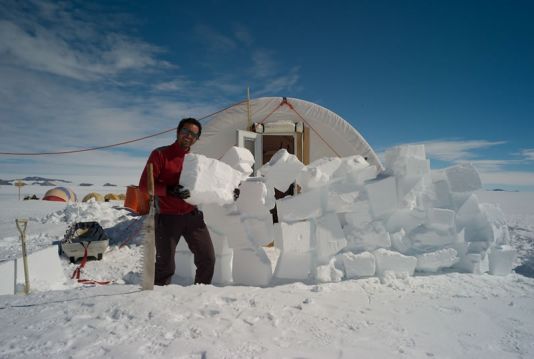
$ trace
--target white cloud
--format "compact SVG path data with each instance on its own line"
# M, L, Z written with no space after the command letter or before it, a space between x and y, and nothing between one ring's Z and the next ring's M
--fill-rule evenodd
M153 68L170 68L171 64L156 57L162 50L141 40L100 27L92 19L82 16L80 12L73 14L60 6L44 2L38 2L34 13L21 11L15 7L4 7L9 11L0 22L0 55L2 64L21 68L34 70L83 81L93 81L111 76L116 76L127 70ZM41 24L46 19L46 26Z
M262 49L257 50L253 51L252 56L253 65L251 70L254 77L258 77L260 78L272 76L276 73L277 65L273 58L274 52Z
M298 82L299 78L299 68L295 66L288 74L280 76L274 77L260 88L260 89L254 92L258 95L266 94L273 95L278 95L282 92L287 91L291 91L295 87Z
M534 161L534 149L525 149L521 151L521 155L525 157L525 159L530 161Z
M424 144L426 151L428 157L446 161L453 161L464 160L477 157L474 151L487 148L494 146L505 144L505 141L470 140L444 141L437 140L433 141L420 142L419 144Z

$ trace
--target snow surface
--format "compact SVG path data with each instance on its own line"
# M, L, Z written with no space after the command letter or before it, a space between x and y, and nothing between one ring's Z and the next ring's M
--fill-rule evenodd
M111 238L109 250L101 261L89 261L83 273L85 278L114 281L108 286L80 285L69 277L76 267L63 257L61 263L65 276L64 290L36 290L25 296L21 294L0 296L0 319L4 329L0 333L0 358L129 358L134 357L157 358L371 358L534 358L534 279L516 273L500 276L449 273L409 276L387 274L382 277L309 285L300 282L266 287L186 285L180 283L143 292L139 290L142 246L139 235L140 221L126 210L113 208L122 202L70 204L40 201L18 201L16 187L0 186L0 262L20 257L20 242L14 220L22 217L29 218L27 234L29 253L35 252L62 238L69 223L76 221L97 220ZM478 191L479 201L498 204L504 212L511 234L511 243L517 249L516 270L534 259L534 193L487 192ZM44 195L47 187L25 186L22 194ZM73 187L79 197L91 191L106 192L92 187ZM274 266L278 256L278 250L267 247L266 252Z

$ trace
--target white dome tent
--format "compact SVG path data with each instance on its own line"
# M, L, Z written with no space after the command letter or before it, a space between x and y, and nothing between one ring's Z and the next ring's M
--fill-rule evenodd
M342 118L326 108L310 102L293 98L271 97L265 97L242 102L214 115L203 127L202 135L193 148L193 152L205 155L209 157L218 159L233 146L247 147L254 155L256 161L255 171L270 159L272 155L281 148L286 148L289 152L295 154L305 165L322 157L343 157L355 155L361 155L372 165L376 165L380 172L383 167L377 155L357 130Z

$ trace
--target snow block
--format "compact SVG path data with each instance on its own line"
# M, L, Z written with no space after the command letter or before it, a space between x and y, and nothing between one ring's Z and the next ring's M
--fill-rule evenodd
M270 214L269 210L274 205L274 198L271 200L267 198L268 190L267 192L267 187L263 181L255 180L242 182L239 187L240 193L238 199L236 200L236 204L243 217L264 217ZM271 205L271 207L267 207L267 203Z
M356 201L352 207L351 212L344 213L344 221L349 225L355 228L363 228L367 226L373 220L369 203L367 200L362 200L360 201Z
M450 209L454 209L454 206L448 181L444 178L438 180L433 179L434 199L434 204L433 202L434 207L441 208Z
M426 227L425 225L421 225L416 228L407 234L411 241L413 248L422 251L429 251L439 249L444 247L457 241L458 237L455 231L443 231L430 228Z
M389 234L385 229L384 225L380 222L371 222L369 225L362 229L348 225L343 228L347 242L346 249L357 252L368 251L372 251L378 248L391 248L391 240Z
M245 231L250 242L257 246L266 246L274 241L274 229L272 221L272 217L269 213L266 217L262 218L252 218L242 219L242 221Z
M513 263L517 255L516 250L512 247L508 245L501 246L497 246L492 248L489 254L489 274L503 276L510 274L513 268Z
M233 146L224 154L220 161L225 163L236 170L243 174L242 180L243 180L252 174L255 161L253 154L247 149L241 147Z
M386 225L387 231L391 232L395 232L399 231L403 229L407 232L411 231L417 227L423 224L427 221L427 216L426 212L416 209L399 209L392 214L386 221Z
M456 214L453 210L436 208L428 208L427 214L426 227L434 229L441 231L456 231L455 216Z
M304 281L310 279L312 264L312 251L299 253L293 252L282 252L278 258L275 270L274 277L279 279L288 280L300 280Z
M453 267L457 269L462 272L468 273L479 274L486 272L486 265L484 262L484 256L478 253L469 253L464 256L459 258L461 259Z
M30 291L44 291L65 289L65 284L66 278L56 246L52 246L30 254L27 258L30 284ZM19 257L16 261L17 270L16 275L17 287L22 287L25 283L23 259Z
M266 179L267 185L275 188L282 192L286 192L291 184L295 181L299 173L304 166L295 155L289 154L286 149L281 149L276 152L268 163L261 167L260 172Z
M233 252L228 253L230 254L216 255L216 259L212 281L212 284L225 285L233 282L232 275L232 268Z
M336 214L332 213L315 220L315 241L316 263L320 265L328 264L333 256L346 247L347 243L345 236Z
M228 225L227 218L228 216L238 214L233 212L231 206L221 206L217 204L205 204L198 207L203 211L204 220L208 227L219 233L224 233L225 229Z
M331 158L321 158L314 161L302 169L297 176L297 181L303 192L306 192L327 185L333 177L334 172L339 168L342 163L341 159L337 157Z
M405 273L409 275L413 275L417 262L417 258L412 256L406 256L400 253L387 250L382 248L372 252L376 260L376 272L378 276L383 276L386 272Z
M359 196L360 191L344 192L336 192L330 188L327 194L326 212L344 213L349 212L353 212L354 210L356 200Z
M333 172L332 178L341 178L346 177L352 174L355 174L369 167L369 163L360 155L356 155L352 156L349 156L341 158L341 162L337 169Z
M332 258L328 264L317 266L315 270L315 278L317 282L321 283L340 282L343 277L343 272L335 267L335 258Z
M375 257L372 253L368 252L364 252L359 254L354 254L350 252L347 252L340 255L345 269L345 274L347 278L356 278L373 276L376 271L376 262Z
M416 270L423 272L432 272L434 273L441 269L450 267L459 261L456 249L451 248L441 249L434 252L426 253L417 256L417 261Z
M471 164L461 164L444 169L452 192L472 192L482 188L481 180L478 172L475 167Z
M235 249L234 254L232 271L234 284L240 285L259 286L267 286L270 282L272 278L272 267L269 259L262 248L257 248L255 249Z
M175 256L175 273L171 281L173 283L178 283L182 280L186 280L192 283L194 280L196 272L196 266L194 263L194 257L191 251L190 251L184 238L182 237L179 242L176 249Z
M397 197L396 182L395 177L389 177L369 182L364 185L368 196L372 214L375 219L380 219L392 213L398 206Z
M385 170L387 174L393 175L393 174L402 176L406 175L407 161L412 160L426 161L426 154L424 145L403 145L387 149L384 156L385 160Z
M397 232L391 233L390 234L391 244L391 248L403 254L407 254L411 250L412 246L411 242L407 236L406 237L406 232L402 229Z
M479 205L478 197L471 193L459 208L456 213L455 222L457 226L457 231L460 231L468 225L475 222L481 220L481 211Z
M16 291L15 275L16 271L16 261L11 260L9 261L4 261L0 263L0 295L14 295ZM30 285L31 288L31 282Z
M234 169L225 163L199 154L187 154L184 159L182 172L180 178L180 184L190 190L191 196L186 201L191 204L196 205L210 203L215 203L221 205L233 203L233 190L237 188L243 177L243 173Z
M214 249L216 255L224 255L231 254L233 250L229 247L229 243L227 237L222 234L220 234L217 232L208 227L208 228L213 245Z
M276 201L278 217L279 221L288 222L294 222L319 217L323 215L327 199L327 192L325 187L283 198Z
M274 225L275 243L275 247L279 249L283 253L306 253L310 251L312 246L311 244L312 224L308 221L303 221L301 222L295 222L290 224L281 222Z

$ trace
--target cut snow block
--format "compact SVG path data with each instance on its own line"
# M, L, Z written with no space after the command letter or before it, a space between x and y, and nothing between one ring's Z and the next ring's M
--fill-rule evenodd
M224 225L217 228L213 228L214 232L220 235L223 235L227 238L229 247L232 248L252 248L256 246L253 242L250 241L248 237L243 224L239 215L227 215L221 218L224 219ZM210 224L207 228L211 228Z
M346 249L357 252L368 251L372 251L378 248L391 248L391 240L389 234L385 229L384 225L380 222L372 222L363 229L354 227L348 225L343 228L347 242Z
M336 156L332 158L321 158L314 161L302 169L297 176L297 181L303 193L316 188L322 187L329 183L335 171L340 167L342 160Z
M267 187L263 182L255 180L257 181L243 181L239 187L240 193L238 199L236 200L236 204L243 217L263 217L270 215L269 208L266 207ZM274 201L268 201L272 203Z
M331 213L315 220L315 248L317 264L321 265L328 264L333 256L346 247L347 243L345 236L338 219L336 213Z
M173 278L175 277L179 277L179 279L188 281L188 282L192 283L194 280L196 272L196 267L194 263L194 257L187 247L187 250L177 250L175 253L175 273L171 281L173 283L179 283L178 278ZM185 243L185 240L183 238L179 241Z
M384 156L385 158L385 166L387 174L397 174L404 175L407 160L412 159L426 161L426 154L424 145L403 145L387 149Z
M372 253L368 252L364 252L359 254L354 254L350 252L345 252L341 256L345 270L345 274L347 278L354 278L374 276L376 271L376 262L375 257Z
M295 222L290 224L282 222L280 222L274 225L275 241L275 247L279 249L283 253L306 253L311 250L311 246L312 224L308 221L303 221L301 222Z
M190 190L191 196L185 201L194 205L212 203L222 205L234 202L233 193L234 189L237 188L243 177L242 173L234 169L225 163L199 154L187 154L184 159L182 171L180 177L180 184Z
M429 208L426 214L427 214L426 227L434 229L444 231L456 231L455 216L456 214L453 210L436 208Z
M362 200L360 201L356 201L352 207L352 211L344 214L344 221L349 225L356 228L363 228L373 221L369 203L367 200Z
M456 250L452 248L448 248L444 249L441 249L434 252L426 253L417 256L417 261L416 270L423 272L430 272L434 273L441 269L450 267L459 261L458 254Z
M341 162L337 169L333 173L332 178L336 178L347 177L349 174L357 172L369 167L369 163L360 155L356 155L352 156L349 156L341 158Z
M269 259L262 248L258 248L254 249L235 249L234 254L232 270L234 284L254 286L267 286L270 282L272 278L272 267Z
M392 249L404 254L407 254L411 249L412 247L411 242L408 237L407 239L406 232L402 229L397 232L391 233L390 232L391 246Z
M433 181L434 197L434 201L433 205L438 208L453 209L455 208L453 202L452 198L449 184L446 179L441 179Z
M379 276L383 276L385 272L403 273L407 273L409 275L413 275L417 262L417 258L412 256L406 256L400 253L387 250L382 248L372 252L376 260L376 271Z
M344 192L340 192L332 191L331 187L327 194L326 212L330 212L341 213L353 212L354 210L356 200L359 196L360 191Z
M247 177L253 172L252 168L255 162L254 156L248 149L241 147L233 146L224 154L220 161L225 163L236 170L243 173L243 180Z
M304 252L299 252L283 251L278 258L274 274L275 278L286 280L299 280L304 281L310 278L312 266L312 251Z
M516 250L512 247L508 245L504 245L502 246L497 246L492 248L489 254L489 270L490 274L495 275L503 276L507 275L511 272L513 267L513 263L515 259L517 254Z
M427 251L442 248L453 243L457 241L458 239L457 233L454 231L442 231L426 227L425 225L422 225L409 232L408 235L414 248L421 251Z
M208 227L208 228L213 245L215 253L215 254L220 256L230 254L232 253L232 250L229 245L227 237L224 235L219 233Z
M260 173L266 178L267 185L275 188L282 192L286 192L291 184L296 180L298 174L304 166L296 156L288 153L286 149L281 149L272 156L271 160L260 169Z
M12 260L0 262L0 295L14 295L16 290L15 276L16 266L16 261Z
M257 246L266 246L274 241L274 229L272 221L272 217L269 213L268 216L263 218L251 218L243 219L242 221L249 240L251 242Z
M468 225L480 220L481 216L481 212L478 199L476 195L472 194L468 196L468 197L459 208L456 213L455 223L457 227L457 231L460 231Z
M427 215L426 212L416 209L399 209L393 213L386 221L386 225L387 231L391 232L395 232L399 231L403 229L407 232L411 231L417 227L425 223L427 219Z
M327 199L327 193L326 188L322 187L314 190L283 198L276 201L277 211L279 221L288 222L294 222L319 217L323 215Z
M206 204L199 207L203 211L204 220L208 227L220 233L224 233L225 229L228 225L227 217L231 215L235 215L235 213L232 213L232 206L221 206L217 204Z
M394 176L372 181L365 184L365 188L368 196L372 214L375 219L380 219L390 214L397 209L398 204L397 200L396 181Z
M327 264L317 266L315 270L315 278L317 282L321 283L340 282L343 277L343 272L335 267L335 258L332 258L330 262Z
M484 264L484 258L482 254L476 253L469 253L464 256L459 258L461 259L454 265L454 268L457 268L459 271L467 273L480 274L486 272L486 264Z
M232 283L232 265L233 253L231 252L228 254L220 255L216 255L216 259L212 281L213 284L225 285L231 283Z
M452 192L472 192L482 188L482 185L479 173L476 169L472 164L460 164L462 165L457 165L444 169Z
M66 278L56 246L51 246L42 250L32 253L27 257L30 283L30 291L39 291L60 290L65 288L65 284ZM25 281L23 259L20 258L16 260L17 266L16 278L18 287L24 285Z

